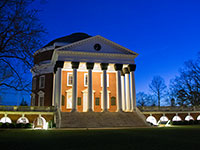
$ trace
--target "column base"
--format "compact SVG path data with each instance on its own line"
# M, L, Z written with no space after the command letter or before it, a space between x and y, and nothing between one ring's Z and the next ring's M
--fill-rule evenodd
M89 109L85 112L93 112L93 110L91 109Z
M108 112L107 108L106 110L102 110L102 112Z
M119 109L115 112L123 112L123 110L121 109Z
M71 112L77 112L77 110L76 109L72 109Z

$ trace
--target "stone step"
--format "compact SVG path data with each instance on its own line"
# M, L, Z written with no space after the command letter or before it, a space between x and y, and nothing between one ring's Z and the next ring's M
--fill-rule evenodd
M113 127L146 127L148 126L140 116L135 112L62 112L61 115L61 128L65 128L63 127L70 128L94 128Z

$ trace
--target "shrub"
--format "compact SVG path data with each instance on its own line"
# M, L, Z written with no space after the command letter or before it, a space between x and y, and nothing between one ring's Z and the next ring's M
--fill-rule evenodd
M10 123L9 126L9 128L16 128L16 124L14 123Z
M18 123L17 125L16 123L16 128L24 128L25 125L22 123Z
M173 120L172 125L183 125L184 124L183 121L174 121Z
M24 125L24 128L32 128L32 124L28 123Z
M2 123L1 129L2 128L9 128L9 123Z

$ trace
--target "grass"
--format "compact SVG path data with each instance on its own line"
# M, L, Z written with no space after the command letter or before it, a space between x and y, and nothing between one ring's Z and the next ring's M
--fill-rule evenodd
M191 150L195 149L198 150L200 146L200 126L181 126L183 127L176 126L178 127L144 128L123 129L115 130L105 130L107 129L99 130L13 130L0 130L0 145L2 150L8 149L17 150L30 150L35 149L43 150L41 149L49 150L53 149L54 150L58 149L67 150L77 149L80 150L107 150L105 149L114 150L126 150L130 149L137 150Z

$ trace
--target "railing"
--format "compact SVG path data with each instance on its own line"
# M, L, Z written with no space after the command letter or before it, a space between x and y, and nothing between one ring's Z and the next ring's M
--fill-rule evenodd
M0 107L0 111L33 111L52 112L56 111L55 107L53 106L11 106L1 105Z
M183 106L159 106L161 107L155 106L140 106L138 107L141 112L165 112L169 111L167 112L182 111L200 111L200 106L187 106L189 107Z

